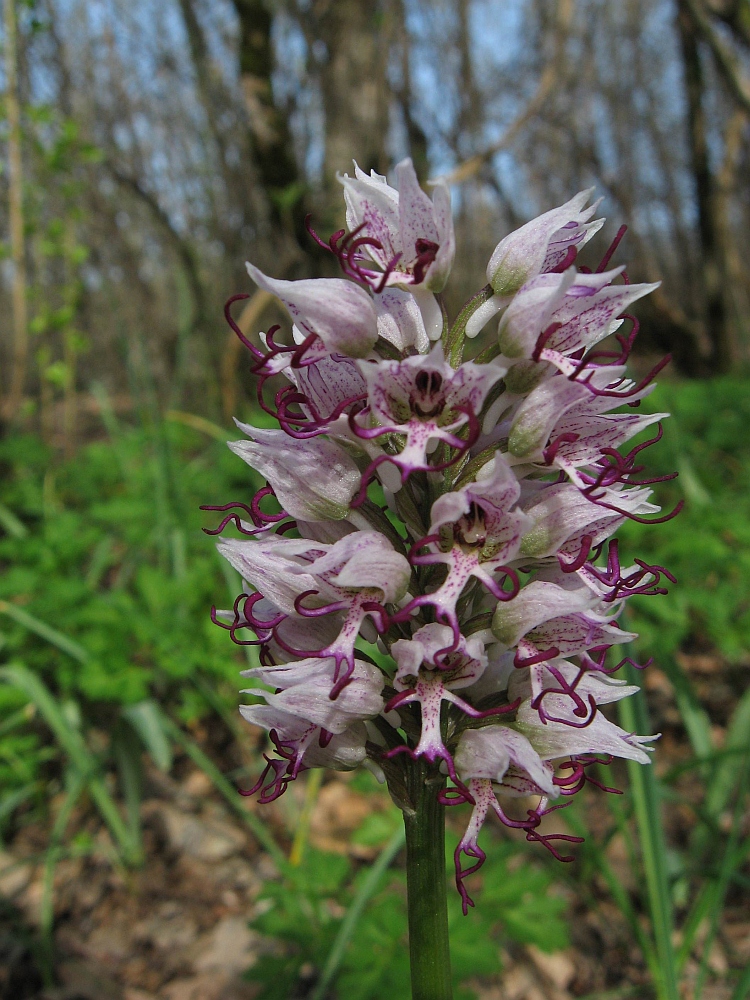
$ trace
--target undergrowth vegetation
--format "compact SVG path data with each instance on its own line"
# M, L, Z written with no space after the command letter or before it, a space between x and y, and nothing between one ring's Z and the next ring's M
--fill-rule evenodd
M679 469L678 480L656 486L657 495L665 510L684 497L686 506L677 519L654 527L628 524L618 533L629 556L645 553L647 559L667 566L679 580L667 599L650 601L637 598L636 629L640 634L639 646L658 662L667 664L681 647L717 651L734 663L750 650L750 418L750 386L739 378L702 382L664 382L642 405L650 411L668 411L673 415L664 422L664 439L647 452L649 474L660 475Z
M224 591L228 605L241 586L200 528L216 523L198 505L249 497L261 484L230 455L222 428L182 413L162 423L120 424L102 399L106 433L63 462L35 437L11 437L0 442L0 828L7 839L19 825L45 819L51 795L63 798L50 830L43 932L51 934L53 866L64 853L88 849L66 832L73 807L86 796L107 827L123 863L137 865L142 859L139 813L143 753L165 772L172 767L175 745L203 769L277 862L283 878L270 884L256 929L280 940L290 956L284 981L262 962L252 972L270 1000L281 1000L312 971L309 996L322 1000L329 983L348 998L402 997L406 975L404 883L398 871L386 872L400 846L397 822L361 834L382 852L373 869L354 870L345 858L318 853L303 866L291 866L265 826L241 805L232 784L241 774L223 775L192 737L197 722L222 717L230 734L240 732L236 712L238 673L246 657L208 617L213 597ZM651 768L631 768L628 794L608 797L611 821L606 838L589 838L575 867L552 866L517 843L496 842L482 880L483 904L463 922L455 905L455 973L457 982L496 971L502 937L559 949L567 944L560 885L603 877L645 958L658 997L672 999L698 946L693 996L699 997L708 973L708 956L727 899L747 886L748 832L744 824L748 777L750 597L750 385L740 379L663 383L643 406L674 413L648 460L650 475L680 469L680 479L657 487L664 507L686 499L681 517L659 527L627 526L619 533L626 565L635 555L667 567L679 580L668 597L633 601L628 626L639 632L638 658L652 657L671 685L679 714L675 728L691 749L676 766ZM695 687L683 658L698 655L718 658L734 695L731 713ZM690 798L695 829L678 843L660 818L674 805L688 802L685 779L694 775L709 789L699 803ZM640 893L625 890L606 858L607 838L624 835ZM733 1000L750 992L750 976L729 974ZM585 811L574 807L568 823L574 832L587 832ZM504 926L495 925L491 900L503 898ZM643 718L620 719L624 727L644 732ZM645 701L636 699L631 712L646 713Z

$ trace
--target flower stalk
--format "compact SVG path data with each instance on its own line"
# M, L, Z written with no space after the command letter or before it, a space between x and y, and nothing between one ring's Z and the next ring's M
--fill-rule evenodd
M438 771L421 761L413 761L408 768L408 789L413 808L404 809L410 962L413 1000L452 1000L452 990L447 913L447 895L445 861L445 808L439 799L446 780Z

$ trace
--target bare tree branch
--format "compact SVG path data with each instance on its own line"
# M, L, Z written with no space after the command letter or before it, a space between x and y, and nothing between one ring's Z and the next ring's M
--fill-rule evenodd
M708 0L709 11L727 25L737 40L742 43L745 47L750 48L750 3L746 0Z
M484 165L497 153L511 145L528 122L537 115L550 95L556 82L561 74L565 58L565 44L572 20L575 0L558 0L557 21L555 35L555 49L552 57L545 67L540 77L537 88L530 101L510 125L500 139L481 152L471 157L451 172L445 179L451 184L464 182L478 173Z
M112 176L117 182L135 195L144 203L160 226L167 234L181 261L193 296L194 312L192 324L194 330L203 324L207 317L207 310L205 294L194 250L175 228L167 213L163 209L154 195L143 187L137 179L122 172L116 165L108 162L107 167Z
M696 28L711 50L718 68L730 92L746 113L750 114L750 82L744 78L736 56L718 34L700 0L678 0L679 6L688 13Z

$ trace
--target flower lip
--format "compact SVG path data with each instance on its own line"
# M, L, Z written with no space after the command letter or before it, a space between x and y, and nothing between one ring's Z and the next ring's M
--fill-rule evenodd
M471 500L468 512L461 517L459 521L454 524L454 536L457 541L464 546L474 548L484 546L487 538L486 513L483 507L475 500Z
M441 390L443 383L443 376L436 370L421 370L416 375L414 381L414 389L410 395L409 402L412 413L423 419L428 419L442 414L446 404L445 394Z

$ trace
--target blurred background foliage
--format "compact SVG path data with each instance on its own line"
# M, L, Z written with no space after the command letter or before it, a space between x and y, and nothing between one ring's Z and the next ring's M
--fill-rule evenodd
M653 771L630 770L628 793L571 811L570 829L591 834L575 866L556 867L515 841L491 843L477 909L466 922L453 913L456 980L473 996L520 947L598 955L602 974L555 987L561 995L745 998L750 992L748 771L750 604L750 381L747 374L750 315L750 2L741 0L176 0L3 0L0 132L0 827L10 858L25 830L39 830L34 858L42 873L27 983L0 975L2 999L34 995L32 979L55 979L56 866L102 849L81 814L93 815L106 834L109 864L142 869L152 850L143 830L143 799L154 778L196 766L277 867L261 893L252 926L275 944L250 975L268 999L404 996L404 886L397 869L385 874L399 850L397 818L387 806L364 819L354 838L375 867L305 844L315 794L266 821L238 799L233 787L258 771L262 743L239 728L236 675L245 658L208 619L211 603L228 605L240 586L200 529L213 523L198 506L246 498L261 484L225 448L232 416L255 416L249 364L220 318L227 296L252 289L243 260L286 279L335 272L305 230L306 214L325 237L343 223L337 173L358 165L383 172L410 154L422 179L445 173L452 179L459 254L447 296L451 311L479 287L490 251L507 231L590 185L604 196L605 234L630 225L619 253L632 279L663 281L642 308L636 370L668 350L674 362L646 406L674 413L648 460L656 475L679 469L679 479L658 488L665 508L684 498L684 513L666 525L622 529L624 551L667 566L680 581L668 597L630 602L639 658L654 656L646 695L620 723L664 732ZM621 947L579 930L596 908L624 920L630 943ZM249 337L282 318L267 295L255 292L238 320Z

